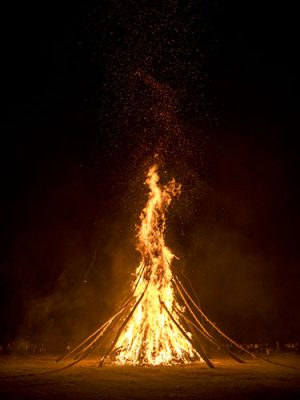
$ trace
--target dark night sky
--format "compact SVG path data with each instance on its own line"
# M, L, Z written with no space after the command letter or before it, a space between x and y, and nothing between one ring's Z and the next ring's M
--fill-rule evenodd
M168 240L182 261L178 265L193 281L203 307L225 330L241 340L294 340L300 337L298 227L299 223L298 118L296 12L286 3L277 6L273 2L179 1L90 1L80 5L50 2L11 4L2 10L1 56L2 72L1 162L0 343L20 337L43 341L50 336L54 341L65 340L75 332L86 333L111 312L128 286L137 258L134 248L134 227L145 198L143 181L146 170L156 152L160 154L163 180L175 176L183 185L183 194L171 210ZM94 266L88 268L99 243Z

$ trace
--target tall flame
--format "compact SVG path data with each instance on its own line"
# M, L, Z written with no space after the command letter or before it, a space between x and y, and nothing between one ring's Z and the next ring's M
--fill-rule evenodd
M116 364L144 364L157 365L162 364L167 365L179 363L187 363L199 356L190 343L179 328L180 322L178 311L184 311L176 300L172 282L172 271L171 264L175 254L165 245L166 212L171 202L173 197L180 194L181 186L173 179L164 186L159 184L159 178L156 164L149 169L145 183L150 189L148 200L145 207L140 216L141 221L138 234L138 242L137 249L141 255L141 261L136 270L136 277L133 283L134 298L136 302L140 300L130 319L119 337L116 345L115 360ZM186 332L187 336L191 336L190 332Z

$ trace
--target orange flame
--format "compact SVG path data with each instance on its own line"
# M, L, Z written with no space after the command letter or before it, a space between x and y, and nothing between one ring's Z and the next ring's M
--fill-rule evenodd
M187 363L199 356L190 343L172 320L163 305L171 312L175 321L180 324L178 310L183 311L183 307L179 305L176 299L172 281L172 271L171 264L175 254L165 245L166 212L171 202L173 197L180 194L181 185L176 183L174 179L164 186L159 184L159 178L156 164L150 168L145 182L150 190L147 203L140 216L141 222L139 229L137 250L141 253L141 261L136 271L136 278L133 284L135 301L143 296L132 316L119 337L116 346L115 364L143 364L158 365L162 364L167 365L179 363ZM186 332L190 338L190 333Z

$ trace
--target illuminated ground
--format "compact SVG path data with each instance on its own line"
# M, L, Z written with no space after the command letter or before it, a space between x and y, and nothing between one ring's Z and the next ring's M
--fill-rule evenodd
M215 364L217 368L213 370L208 369L205 364L182 367L119 367L107 365L103 368L98 368L95 360L87 360L67 370L45 375L35 375L35 373L49 371L58 366L52 357L16 357L12 356L0 357L0 400L17 399L27 400L60 399L132 399L209 399L213 400L224 399L295 399L300 398L300 355L283 354L272 356L273 361L283 362L299 369L289 369L254 360L242 365L235 363L228 359L216 359Z

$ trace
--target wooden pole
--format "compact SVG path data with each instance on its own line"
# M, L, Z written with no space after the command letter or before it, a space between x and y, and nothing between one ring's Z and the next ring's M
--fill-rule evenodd
M179 278L175 278L178 282L185 293L189 299L198 311L204 318L217 332L231 343L236 347L242 351L250 355L254 358L258 358L251 352L250 352L244 348L239 344L232 339L220 330L204 313L197 305L195 302L181 283L178 279Z
M209 336L206 335L205 332L202 331L197 324L196 324L182 313L181 311L176 308L176 310L185 321L188 325L190 329L191 325L197 330L197 334L199 334L205 338L208 341L213 344L217 347L220 348L220 347L217 342L213 337Z
M144 291L132 309L127 317L122 324L117 333L109 349L102 358L99 363L99 367L102 367L106 357L111 353L119 338L122 332L122 331L127 324L131 318L133 314L143 297L148 286L149 285L147 285Z
M144 264L139 274L137 282L134 288L127 300L113 316L103 324L87 338L72 350L65 353L60 356L56 361L56 363L70 356L75 354L77 356L83 352L88 350L101 336L106 330L116 317L122 313L130 302L134 294L142 276L145 269L145 264ZM84 347L87 342L91 341L89 344ZM97 338L93 340L94 336Z
M116 324L119 319L115 319L115 321L111 321L111 324L105 327L97 336L97 337L84 348L82 349L76 354L74 359L77 359L82 353L87 352L93 345L94 347L94 348L90 350L92 351L97 348L102 341L103 341L104 335L109 328L112 329Z
M173 322L185 338L191 343L194 348L195 346L195 345L191 338L189 337L179 324L174 318L166 306L164 302L160 299L160 301L162 305ZM215 368L213 364L208 358L204 350L200 344L198 344L197 349L200 355L206 363L207 364L209 368Z
M85 344L92 340L93 340L93 338L101 333L123 310L125 307L126 306L122 306L120 310L112 317L103 324L87 338L72 350L65 353L59 357L56 361L57 362L58 362L65 358L69 357L74 354L83 351L83 349L81 349Z
M198 325L198 326L191 321L182 313L181 314L183 317L187 322L188 323L193 325L196 330L208 340L216 346L222 349L238 362L240 363L244 363L244 361L239 357L232 352L223 345L214 337L210 334L200 322L196 316L185 298L185 297L180 289L179 285L177 283L175 277L174 281L177 289L180 295L191 314L194 318Z
M209 341L213 344L218 348L223 350L239 363L245 363L245 361L243 360L234 353L232 352L223 345L217 341L214 337L212 341L210 338L203 334L203 333L197 325L186 317L184 314L181 314L181 315L185 320L191 329L191 327L192 327L202 335L205 339Z
M197 323L203 332L208 337L213 341L214 339L212 335L210 334L199 320L193 311L183 294L176 280L176 276L173 280L178 291L184 303L188 309L190 313Z
M205 335L196 324L189 320L181 311L176 308L175 310L179 316L183 319L181 327L185 330L186 333L190 332L192 335L192 339L196 344L196 345L201 347L205 352L205 353L210 360L210 358L207 352L206 343L207 342L203 343L203 338L212 343L213 343L209 337L205 336ZM196 330L195 325L198 329ZM215 342L214 345L216 345Z

